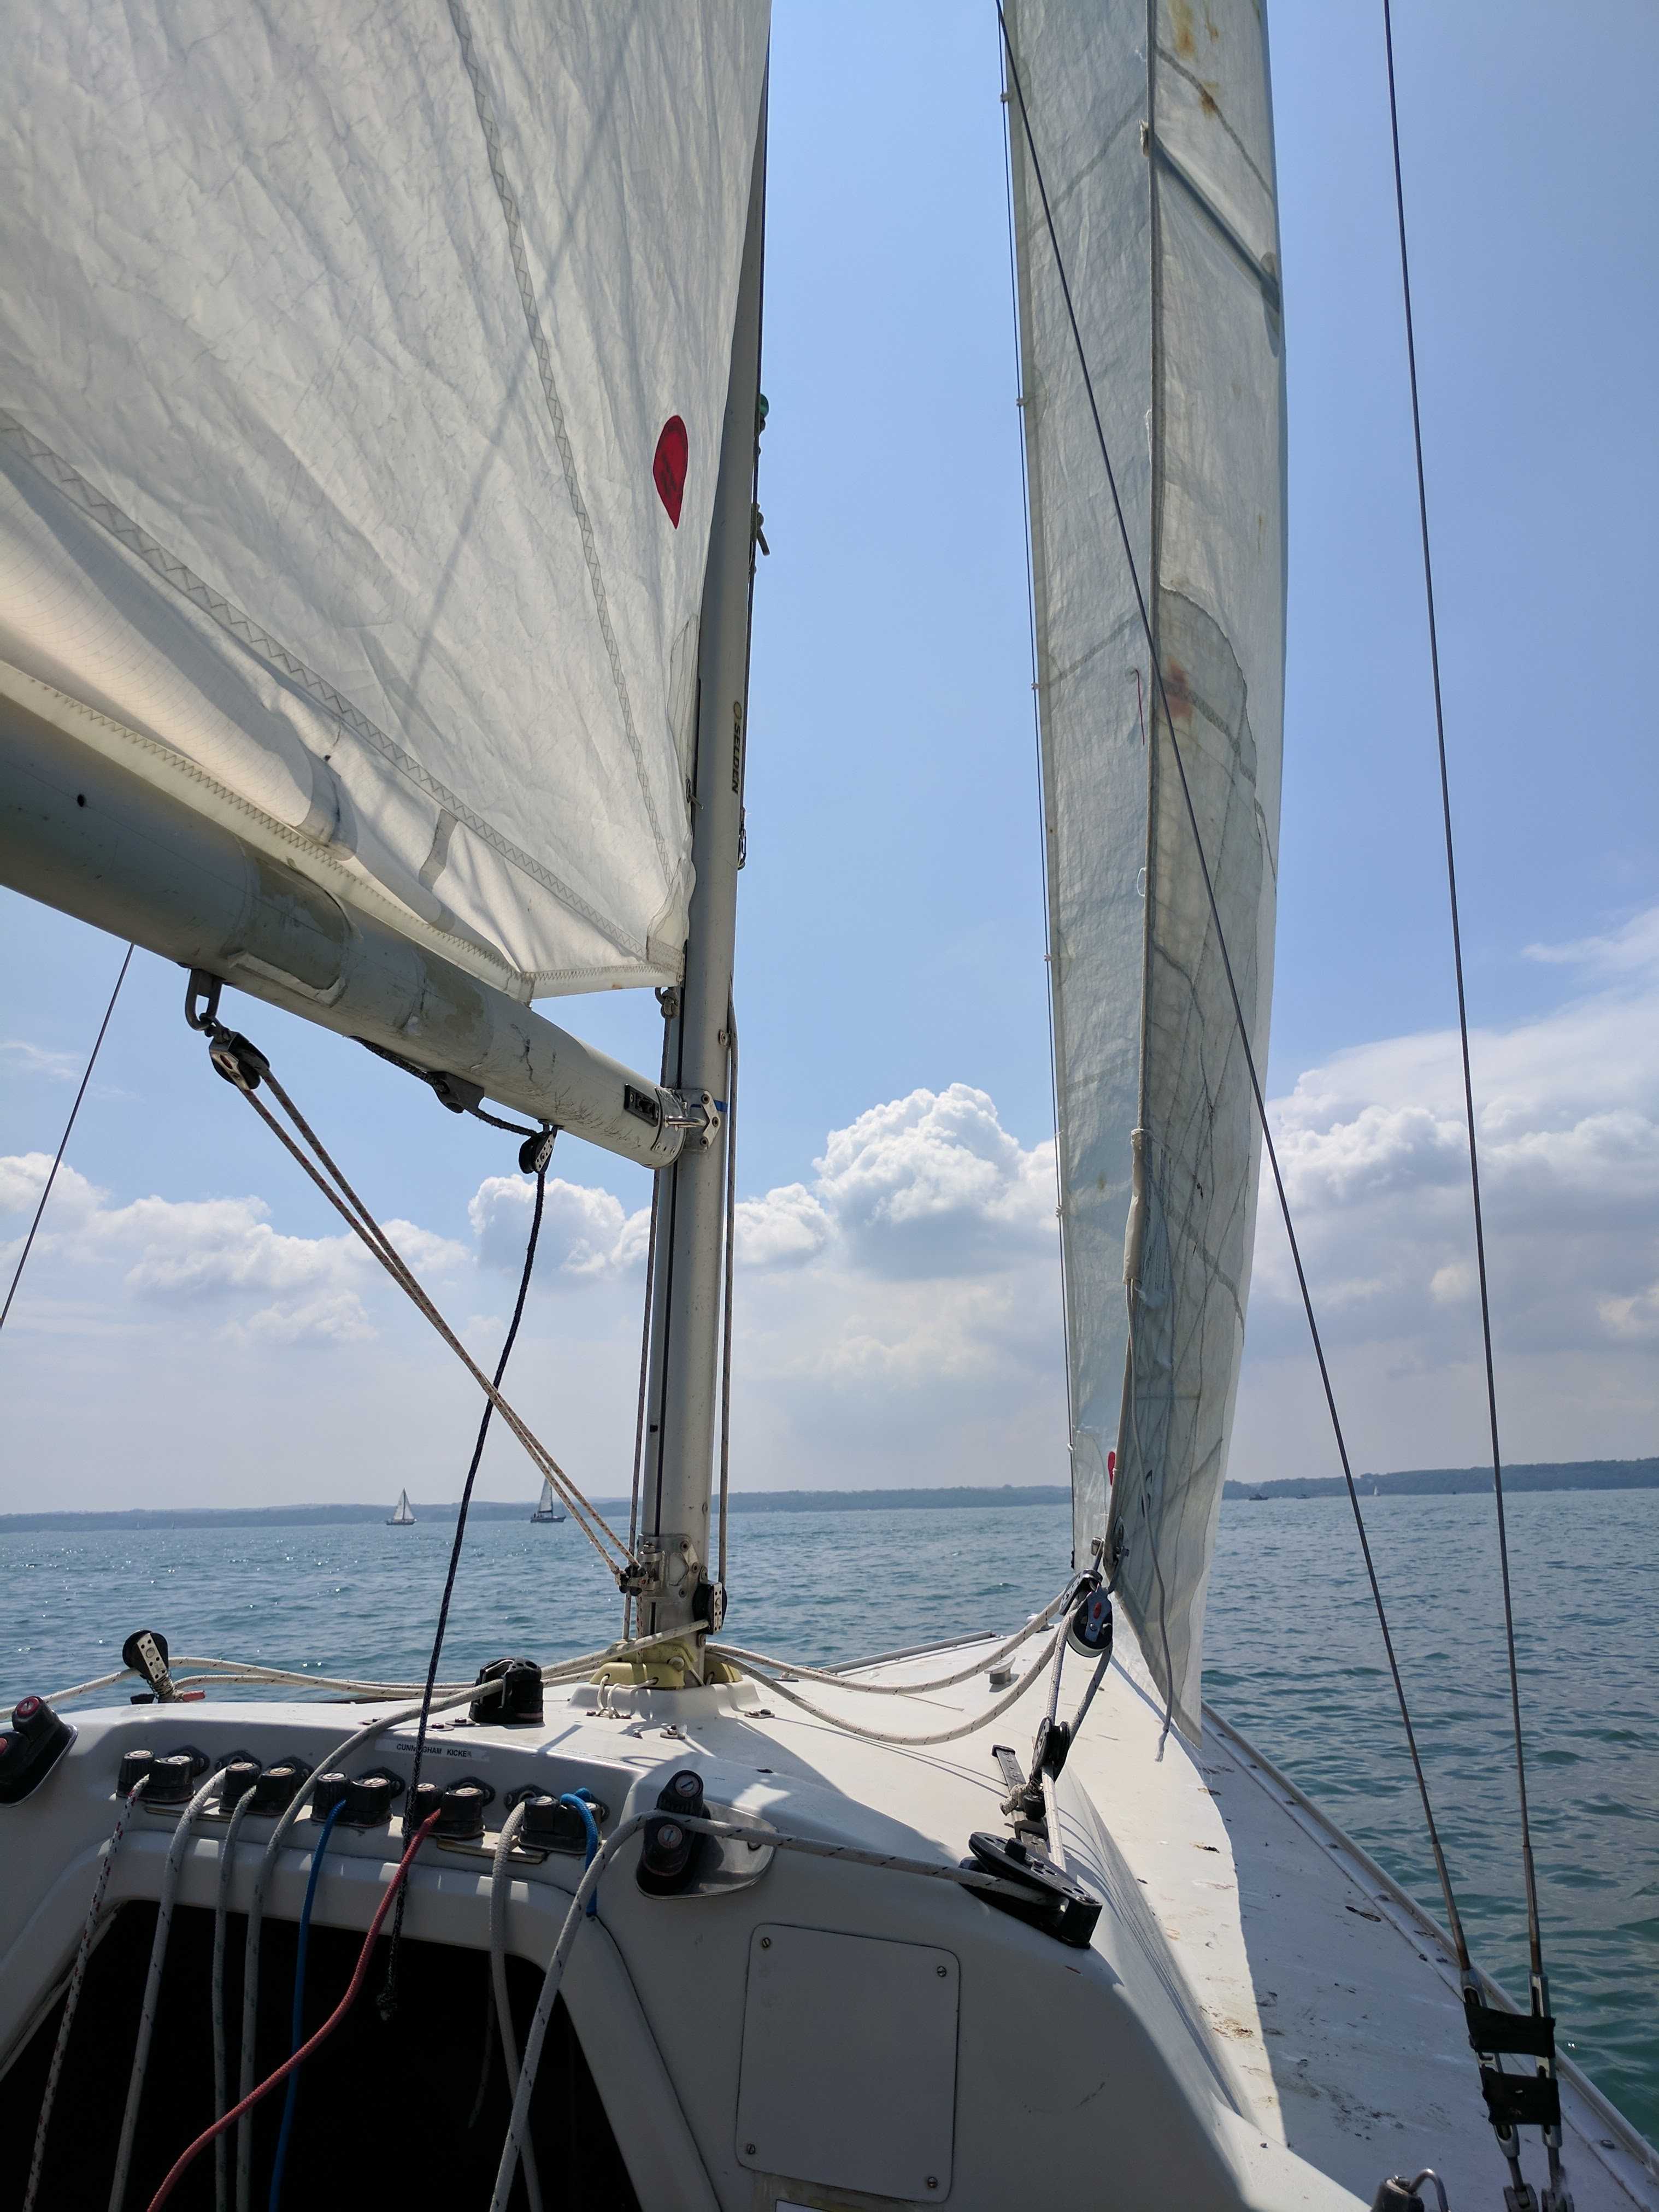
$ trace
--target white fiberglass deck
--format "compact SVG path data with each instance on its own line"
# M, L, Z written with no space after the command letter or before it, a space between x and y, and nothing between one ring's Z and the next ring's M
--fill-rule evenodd
M1435 2166L1457 2212L1502 2208L1504 2173L1484 2116L1449 1953L1430 1922L1243 1742L1212 1719L1198 1755L1173 1736L1157 1758L1160 1717L1126 1640L1055 1792L1057 1856L1106 1902L1091 1949L1075 1951L942 1881L779 1852L753 1885L718 1897L646 1898L625 1844L574 1950L563 1991L645 2212L767 2212L939 2203L995 2212L1018 2202L1346 2212L1368 2206L1384 2175ZM544 1722L526 1729L435 1723L428 1775L487 1777L501 1801L520 1783L592 1789L617 1820L650 1806L669 1772L695 1764L711 1802L793 1833L954 1865L975 1829L1006 1832L997 1742L1026 1757L1044 1699L1036 1686L995 1723L932 1749L874 1746L787 1706L770 1686L690 1691L550 1689ZM368 1711L308 1703L115 1711L82 1717L76 1745L37 1796L0 1814L0 2051L7 2056L66 1967L114 1812L113 1770L124 1747L191 1741L218 1757L234 1744L319 1761ZM1659 2166L1641 2141L1569 2068L1564 2087L1567 2170L1578 2212L1659 2212ZM410 1935L477 1949L488 1943L489 1850L451 1845L426 1850L411 1884ZM919 1735L991 1702L982 1673L947 1691L876 1698L815 1681L797 1692L865 1726ZM320 1923L365 1927L398 1845L397 1832L335 1831L316 1905ZM541 1966L562 1925L580 1862L556 1856L513 1865L508 1945ZM804 2048L824 2061L758 2065L761 1956L795 1981ZM140 1815L112 1883L111 1900L155 1895L177 1809ZM185 1857L181 1902L212 1904L224 1823L204 1815ZM317 1831L307 1815L293 1830L266 1910L295 1916ZM879 1662L858 1673L896 1686L951 1672L974 1655L968 1645ZM233 1905L243 1905L270 1826L247 1822L232 1876ZM407 1770L414 1729L402 1723L351 1763ZM883 2035L915 2062L870 2075ZM1088 1662L1071 1657L1062 1711L1075 1704ZM1526 2142L1529 2178L1545 2179L1535 2131ZM825 2121L829 2081L854 2085ZM911 2006L915 2027L895 2029L893 2007Z

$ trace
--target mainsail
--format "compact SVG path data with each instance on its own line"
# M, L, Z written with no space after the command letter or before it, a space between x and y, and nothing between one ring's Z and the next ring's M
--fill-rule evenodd
M1281 304L1266 28L1255 0L1008 0L1009 37L1024 105L1009 86L1043 768L1077 1555L1103 1541L1148 1661L1188 1734L1200 1727L1202 1620L1242 1348L1259 1147L1247 1067L1177 762L1185 768L1208 872L1258 1066L1265 1060L1272 968L1283 703L1285 444ZM1111 503L1089 391L1060 285L1062 263L1168 694L1166 720Z
M558 0L367 1L228 13L202 0L63 0L14 37L0 84L0 149L14 181L0 205L0 687L36 713L90 708L136 773L190 787L200 808L287 860L295 830L348 869L367 906L420 944L522 998L678 977L691 884L688 761L695 710L697 630L766 55L767 0L662 0L607 9Z

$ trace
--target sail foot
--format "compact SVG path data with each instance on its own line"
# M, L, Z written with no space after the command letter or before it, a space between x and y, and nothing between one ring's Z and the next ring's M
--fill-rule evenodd
M653 1169L670 1165L684 1145L686 1117L675 1095L574 1039L519 1001L423 949L325 889L316 869L288 865L67 732L86 711L50 688L9 671L0 690L0 882L184 966L209 972L295 1014L430 1068L467 1078L501 1103Z

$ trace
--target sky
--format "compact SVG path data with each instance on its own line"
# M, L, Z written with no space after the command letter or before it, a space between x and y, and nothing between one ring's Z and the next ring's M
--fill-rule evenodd
M733 1480L742 1488L1064 1480L1066 1471L1040 866L994 11L910 0L905 9L780 0L775 14L759 576L737 999L744 1046ZM1659 1452L1659 801L1650 641L1659 437L1655 429L1659 21L1645 6L1401 3L1395 12L1449 731L1506 1455L1516 1461ZM1291 403L1290 645L1279 915L1269 1091L1356 1464L1366 1469L1474 1463L1485 1447L1465 1164L1377 7L1279 0L1271 11ZM455 1496L477 1401L466 1380L373 1272L228 1088L181 1021L181 975L137 956L0 1351L0 1509ZM527 1223L509 1140L441 1113L423 1090L342 1041L240 1000L236 1018L271 1058L469 1344L492 1352L507 1321ZM631 1453L646 1188L643 1175L567 1139L556 1158L537 1284L510 1395L592 1492L624 1491ZM81 925L0 893L0 1265L8 1275L121 956ZM1231 1471L1251 1480L1335 1471L1281 1232L1264 1212ZM658 1013L648 993L548 1007L635 1066L655 1066ZM527 1498L535 1483L509 1439L486 1459L483 1489Z

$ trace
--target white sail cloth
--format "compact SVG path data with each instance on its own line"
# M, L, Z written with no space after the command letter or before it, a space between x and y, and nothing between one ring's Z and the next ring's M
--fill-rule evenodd
M0 85L0 659L171 749L201 772L204 807L241 806L317 839L417 937L523 997L676 978L691 881L685 759L694 711L696 634L769 32L767 0L651 0L613 9L562 0L296 0L225 8L203 0L64 0L17 19Z
M1010 87L1043 763L1078 1557L1103 1538L1148 1661L1189 1735L1200 1727L1202 1620L1243 1340L1259 1144L1244 1054L1179 769L1184 765L1211 881L1258 1066L1265 1060L1271 985L1283 701L1285 440L1277 224L1265 22L1253 0L1019 0L1007 9L1016 64L1170 702L1164 715L1018 101ZM1137 1148L1145 1165L1132 1252L1125 1245Z

